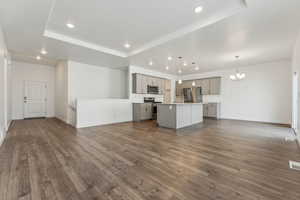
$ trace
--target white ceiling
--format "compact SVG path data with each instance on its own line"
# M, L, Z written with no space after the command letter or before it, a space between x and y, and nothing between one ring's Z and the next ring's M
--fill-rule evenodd
M131 64L166 72L165 66L169 66L169 72L176 74L180 68L183 74L189 74L235 67L243 65L243 66L284 59L290 59L292 54L293 47L300 28L300 1L296 0L283 1L281 0L247 0L247 8L233 16L191 33L181 38L168 42L132 57L130 60ZM168 55L176 58L180 56L184 57L181 62L174 58L171 62L167 60ZM188 62L188 66L182 66L184 60ZM153 66L148 65L150 59L154 62ZM234 56L239 55L240 58L237 62ZM195 71L195 66L199 66L199 71ZM192 65L191 62L196 62L196 65Z
M55 64L57 60L71 59L80 62L109 67L124 67L130 64L168 73L176 74L180 68L184 74L195 73L195 66L199 67L200 71L207 71L232 67L239 65L247 65L270 61L290 58L292 50L300 24L300 0L246 0L228 0L224 1L216 0L167 0L161 1L155 0L151 1L141 0L88 0L78 0L74 1L68 0L45 0L41 1L29 0L20 0L16 1L8 1L0 4L0 21L5 33L9 49L16 60L29 60L36 62L35 57L43 47L49 52L40 62L47 64ZM194 8L200 5L204 7L203 12L198 14L193 13ZM64 25L68 22L73 23L76 27L70 30ZM129 49L122 47L127 41L133 46ZM240 61L234 62L234 55L241 55ZM147 65L151 59L155 65L152 66ZM168 55L174 57L172 61L167 60ZM188 62L188 66L181 66L184 61ZM183 56L182 60L178 62L177 56ZM171 68L168 72L165 68L166 64ZM197 62L193 66L191 62Z

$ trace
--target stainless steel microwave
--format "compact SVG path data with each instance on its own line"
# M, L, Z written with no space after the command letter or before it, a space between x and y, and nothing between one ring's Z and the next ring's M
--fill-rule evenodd
M147 85L147 93L150 94L159 94L159 88L160 87L156 86Z

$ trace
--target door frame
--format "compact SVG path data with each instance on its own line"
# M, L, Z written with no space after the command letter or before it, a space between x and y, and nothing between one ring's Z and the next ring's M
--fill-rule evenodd
M297 72L294 72L293 75L292 98L293 99L292 106L292 127L297 134L299 127L299 125L299 91L299 76Z
M47 109L48 105L47 106L48 102L48 82L46 81L42 81L28 80L24 80L23 83L23 91L22 100L23 104L22 102L23 108L23 119L27 119L25 117L25 109L24 100L26 87L26 83L31 82L41 83L45 84L45 97L46 95L45 99L46 97L45 102L45 116L43 117L47 117L48 111Z

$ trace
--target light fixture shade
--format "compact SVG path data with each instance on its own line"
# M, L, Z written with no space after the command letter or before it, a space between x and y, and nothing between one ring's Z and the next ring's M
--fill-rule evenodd
M234 75L230 75L230 79L233 80L237 80L236 76Z
M230 77L229 78L234 81L239 80L243 80L246 76L246 74L245 73L241 73L237 72L235 75L230 75Z
M128 49L132 46L128 43L125 43L124 46L124 47Z
M244 74L243 72L240 76L240 79L244 79L246 76L245 72Z
M182 80L181 79L177 81L179 82L177 83L182 84Z
M66 26L71 29L75 28L75 25L71 23L67 23Z
M192 83L192 86L195 86L196 84L194 80Z
M199 13L202 12L203 8L204 7L199 6L195 8L194 11L195 13Z

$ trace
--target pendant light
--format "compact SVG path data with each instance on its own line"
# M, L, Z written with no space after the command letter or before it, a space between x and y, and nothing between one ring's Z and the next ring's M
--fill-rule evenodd
M181 76L182 71L180 67L178 70L178 72L179 76ZM178 83L178 84L182 84L182 80L181 77L179 77ZM181 56L178 57L179 62L180 64L182 57ZM176 67L178 68L178 66Z
M246 76L246 74L244 73L242 73L237 69L235 74L231 74L229 78L233 81L243 80ZM234 57L238 60L239 58L239 56Z

